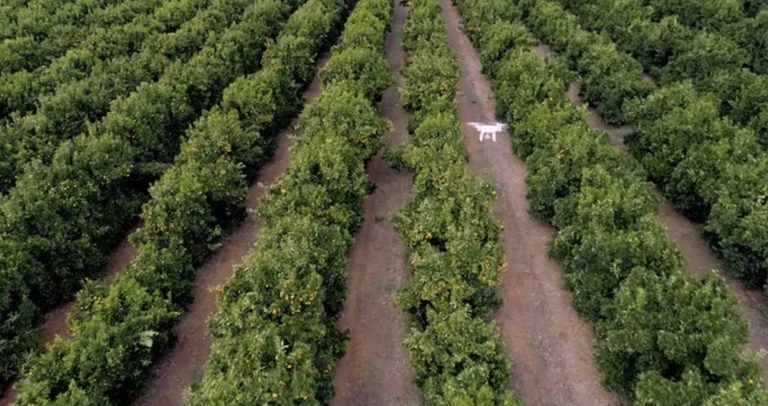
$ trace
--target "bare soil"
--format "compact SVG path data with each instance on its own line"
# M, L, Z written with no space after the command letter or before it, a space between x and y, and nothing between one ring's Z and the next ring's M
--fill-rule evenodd
M339 322L341 328L349 331L350 336L345 355L337 365L334 382L335 396L331 401L331 405L421 405L420 393L414 382L414 372L410 366L408 353L402 344L407 332L407 317L393 302L393 294L406 283L408 272L406 261L406 248L392 222L392 218L409 200L412 187L412 174L392 168L381 156L375 156L367 166L368 178L377 185L375 192L366 197L363 205L364 223L349 253L347 267L348 276L346 303ZM385 46L385 52L390 69L396 79L396 84L385 91L379 106L380 114L391 121L391 128L385 139L387 147L397 146L409 140L407 130L409 115L399 103L400 95L397 89L404 83L400 71L405 64L405 56L401 46L403 25L407 12L406 7L397 4Z
M594 360L595 336L589 325L579 317L571 305L570 295L563 285L560 267L547 256L554 233L552 228L535 220L529 213L526 195L526 169L524 163L513 154L508 135L504 132L496 143L488 141L480 142L475 130L466 123L476 121L495 121L495 101L487 78L482 74L481 63L470 41L460 30L460 19L450 0L441 0L449 43L459 59L462 76L458 98L460 119L463 124L464 141L470 156L470 164L477 174L488 174L496 188L498 197L493 207L493 214L504 224L503 241L507 266L500 290L503 304L495 316L513 366L512 384L525 405L611 405L619 403L617 398L602 387Z
M768 382L768 302L762 290L746 288L741 281L721 271L722 263L702 237L700 225L693 222L678 211L670 201L664 198L657 189L656 193L663 199L659 217L667 235L679 248L685 260L684 269L687 274L700 279L714 272L723 279L738 302L738 310L749 326L748 347L758 358L761 368L764 381ZM623 152L627 149L622 140L624 136L632 127L615 127L606 123L593 107L588 107L588 124L594 129L606 131L615 147ZM567 94L572 103L578 106L584 104L580 92L580 84L572 83ZM547 48L544 44L537 48Z
M267 186L275 182L284 173L290 162L295 120L278 134L278 147L271 161L260 169L255 182L249 189L245 203L248 214L247 218L229 233L219 251L203 265L196 277L192 303L188 307L181 321L173 330L177 340L172 350L156 363L152 370L149 381L143 394L133 403L137 405L154 405L161 406L184 405L185 389L201 376L205 363L210 355L212 342L206 322L216 312L218 291L231 279L236 267L242 263L248 252L256 244L262 224L254 212L262 197ZM321 91L321 84L317 74L304 93L305 102L309 103L316 99ZM318 60L318 69L324 65L328 58L327 54Z

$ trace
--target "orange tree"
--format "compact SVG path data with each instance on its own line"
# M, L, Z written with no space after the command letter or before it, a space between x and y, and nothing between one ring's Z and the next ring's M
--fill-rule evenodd
M346 253L361 222L362 199L372 188L365 173L365 163L378 149L387 124L377 114L373 101L390 82L382 52L384 35L391 13L391 2L387 0L361 0L347 21L339 43L321 76L324 80L323 95L304 111L296 124L300 134L290 168L267 192L257 212L264 223L258 245L225 288L219 299L219 310L212 320L213 350L200 382L192 387L189 404L326 404L332 396L333 367L343 353L345 337L336 324L344 299ZM348 58L344 55L361 55L360 48L369 50L367 59Z
M172 328L183 312L182 306L189 301L196 269L219 246L224 228L241 218L248 176L265 162L271 148L271 137L300 107L300 89L311 77L311 73L299 69L307 59L312 60L335 30L344 8L339 2L314 0L307 3L294 13L283 28L277 42L271 44L262 59L263 69L253 75L241 77L225 90L222 104L206 113L186 133L186 140L173 164L150 189L151 198L144 208L142 216L144 224L132 238L137 250L136 260L112 283L91 283L78 294L77 311L70 323L74 339L55 341L49 351L25 364L25 379L19 384L21 404L65 403L86 400L107 403L124 403L136 394L154 359L173 341ZM298 40L304 47L293 49Z
M746 324L738 316L735 303L721 279L714 276L695 281L682 276L680 254L666 237L657 219L658 203L637 162L610 147L607 135L589 130L584 119L584 111L571 105L564 96L569 77L562 75L562 63L537 59L526 43L523 49L511 49L502 59L498 72L516 72L511 75L495 75L494 88L514 89L499 108L506 111L513 139L522 137L514 145L524 145L532 207L558 229L551 254L562 263L567 284L574 294L574 306L594 323L598 337L598 359L604 382L609 388L627 394L637 404L655 404L673 401L689 405L722 403L767 404L768 396L763 389L757 364L740 352L746 341ZM565 16L548 0L526 1L522 15L543 33L558 37L555 43L567 48L566 58L575 58L585 53L583 34L568 35L569 31L578 27L572 18ZM459 1L461 9L474 7L474 1ZM546 19L535 14L546 9ZM527 71L521 67L539 65ZM588 46L601 46L597 40Z

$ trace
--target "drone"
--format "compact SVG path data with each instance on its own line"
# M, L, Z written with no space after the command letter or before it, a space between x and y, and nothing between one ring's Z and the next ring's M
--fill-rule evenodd
M481 142L487 139L492 139L493 142L496 142L496 136L498 132L503 131L506 125L502 123L487 124L475 122L467 123L474 127L479 133L479 139Z

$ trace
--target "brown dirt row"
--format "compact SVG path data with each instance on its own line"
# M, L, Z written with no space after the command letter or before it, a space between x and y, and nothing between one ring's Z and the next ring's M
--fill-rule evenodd
M768 382L768 302L762 290L746 288L741 281L721 271L722 263L701 236L701 225L693 222L677 210L671 202L663 197L658 190L656 192L663 200L659 217L667 235L679 248L685 260L684 271L695 278L702 278L714 271L723 279L738 302L738 310L749 326L748 347L758 357L764 381ZM612 143L618 150L626 151L626 146L623 142L624 135L631 131L631 127L616 127L606 123L594 108L588 107L587 111L588 123L592 128L605 131L609 134ZM577 106L584 104L579 83L572 83L567 94L570 101ZM537 48L547 48L543 44Z
M490 141L480 142L475 130L466 123L476 121L495 122L495 103L488 79L482 73L481 63L470 41L460 30L460 19L450 0L440 0L450 46L458 56L462 75L458 98L460 119L463 124L464 141L470 156L470 164L476 173L489 175L499 194L492 212L504 225L503 242L507 267L500 290L503 303L496 316L507 351L512 360L514 389L526 405L610 405L618 403L617 398L602 387L594 360L595 338L590 326L579 317L571 305L570 295L563 285L560 267L549 258L548 252L554 233L552 228L535 220L529 213L526 195L526 169L524 163L513 154L508 135L504 133L496 143Z
M271 161L260 169L255 182L249 189L245 203L248 215L245 220L229 233L222 246L213 257L204 264L196 277L192 303L188 307L181 321L174 330L177 341L172 350L161 359L153 368L147 385L143 394L135 401L133 405L147 405L168 406L184 404L185 389L201 376L205 363L210 356L212 341L206 322L216 312L218 291L231 279L236 267L242 263L248 253L257 242L262 223L254 212L269 185L273 184L284 172L290 163L293 140L292 134L295 126L295 120L278 134L278 147ZM317 74L304 93L304 101L309 104L318 97L321 91L320 79ZM318 72L328 59L326 54L318 60Z
M381 156L375 156L367 167L368 178L377 185L374 193L366 197L363 205L364 223L349 253L347 267L347 296L339 324L341 328L349 331L350 336L345 355L336 367L334 383L335 394L331 405L400 405L405 406L421 404L420 393L414 382L414 373L410 366L407 351L402 344L407 330L406 315L394 305L392 297L395 291L405 284L408 274L406 259L406 248L392 222L392 218L409 200L412 187L412 175L392 168ZM400 72L405 64L405 56L401 44L407 8L397 4L385 46L385 52L389 67L396 79L396 84L385 91L379 104L379 113L391 121L391 128L385 139L385 146L392 147L407 142L409 115L399 103L400 95L398 89L404 83Z

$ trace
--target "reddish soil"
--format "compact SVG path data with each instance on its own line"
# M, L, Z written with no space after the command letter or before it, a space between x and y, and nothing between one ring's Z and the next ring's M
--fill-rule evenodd
M616 397L602 387L594 360L595 338L590 326L579 317L571 305L570 295L563 285L560 267L547 256L554 233L552 228L533 219L529 213L526 195L526 169L524 163L513 154L508 136L505 132L496 142L480 142L475 130L465 123L475 121L494 121L495 104L488 80L482 73L479 59L471 43L459 28L460 20L450 0L441 0L449 43L458 56L462 75L458 98L460 119L464 124L464 139L473 169L479 174L487 173L496 187L498 198L494 204L493 213L504 225L503 243L507 265L500 291L503 302L496 316L507 351L512 360L514 389L526 405L610 405L619 403Z
M12 404L16 401L17 393L16 391L13 387L12 385L8 387L4 393L2 398L0 398L0 406L8 406Z
M41 347L46 348L51 344L57 335L65 339L72 338L67 322L69 316L72 311L75 304L74 299L50 311L43 317L43 321L38 330L38 340ZM107 282L114 280L118 273L127 268L135 256L135 248L130 242L128 236L116 245L109 254L107 263L98 281ZM16 399L17 393L11 385L5 392L0 400L0 406L6 406L12 404ZM128 234L130 236L134 231L140 227L140 224L136 224Z
M409 173L396 170L377 155L369 164L367 170L369 179L376 184L376 191L364 200L364 223L349 253L347 268L348 275L345 308L340 319L340 328L349 330L350 336L345 355L340 361L335 372L335 397L331 400L331 405L422 405L419 391L414 382L414 373L410 366L408 353L402 344L407 332L407 320L405 314L394 305L392 296L407 280L406 248L392 222L392 218L409 200L412 187L412 177ZM400 4L395 10L390 32L386 40L385 49L390 69L396 78L396 85L386 90L379 105L380 114L391 121L391 128L384 141L387 146L397 146L407 141L409 116L399 103L398 86L402 86L403 80L400 71L405 63L405 56L401 46L403 24L408 10Z
M177 341L171 351L155 364L144 392L134 405L150 405L167 406L184 404L185 389L201 376L203 368L210 354L212 342L206 322L217 310L217 296L221 287L227 283L232 276L236 267L242 263L249 251L256 244L261 224L254 211L263 196L266 187L275 182L284 172L291 161L292 135L296 120L281 131L278 136L278 147L271 161L259 170L257 181L249 189L245 203L248 214L247 218L228 234L221 248L202 267L196 277L192 303L188 307L181 321L174 330ZM304 99L308 103L316 99L321 92L321 83L317 75L304 93ZM327 56L322 56L317 64L321 68L327 60Z
M722 264L702 237L700 227L678 211L671 202L662 197L660 191L655 192L664 200L659 216L667 235L679 248L685 260L684 271L695 278L702 278L714 271L722 278L738 301L739 312L749 325L748 347L758 358L762 371L763 379L768 383L768 332L768 303L764 294L760 289L747 289L741 281L720 271ZM587 121L591 128L607 132L614 146L623 152L627 148L623 143L623 137L630 131L632 127L615 127L606 123L593 107L587 107ZM578 83L572 83L567 94L572 103L578 106L583 104ZM541 44L535 52L541 56L541 49L547 46ZM651 79L645 75L646 81ZM548 51L548 56L553 54Z

